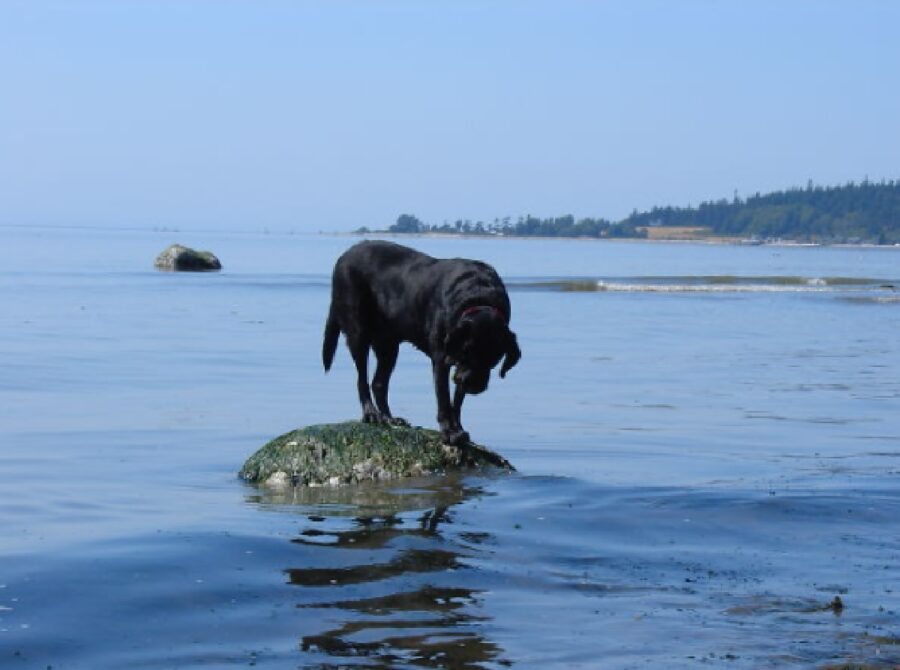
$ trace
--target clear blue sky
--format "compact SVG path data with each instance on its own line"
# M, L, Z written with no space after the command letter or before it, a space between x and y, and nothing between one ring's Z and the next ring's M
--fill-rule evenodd
M459 218L484 219L518 214L623 217L632 210L770 190L799 185L900 177L900 2L882 1L548 1L208 0L0 0L0 224L335 230L388 226L404 211L433 223Z

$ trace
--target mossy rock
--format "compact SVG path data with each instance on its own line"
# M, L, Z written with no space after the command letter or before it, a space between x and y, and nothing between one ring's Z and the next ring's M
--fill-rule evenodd
M444 444L438 431L417 427L370 424L352 421L343 423L314 425L292 431L273 439L247 460L240 472L240 477L248 481L276 486L335 486L438 474L453 470L496 468L512 471L514 467L501 456L482 446L471 443L461 448Z
M187 271L191 272L216 271L221 269L221 264L219 260L211 251L199 251L177 244L173 244L158 255L154 264L157 269L167 271Z

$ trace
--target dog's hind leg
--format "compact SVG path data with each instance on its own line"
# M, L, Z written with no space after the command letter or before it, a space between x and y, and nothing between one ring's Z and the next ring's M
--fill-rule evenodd
M356 367L358 376L357 383L358 395L363 414L362 421L368 423L380 423L382 419L380 414L373 403L368 380L368 360L370 347L369 343L357 335L347 334L347 344Z
M377 343L373 346L376 356L377 364L371 387L377 408L386 422L397 425L409 425L407 421L398 417L393 417L388 404L389 381L397 360L399 349L399 342L390 342L386 343Z

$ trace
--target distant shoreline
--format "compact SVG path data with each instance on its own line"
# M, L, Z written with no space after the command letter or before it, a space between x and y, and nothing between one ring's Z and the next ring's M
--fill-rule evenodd
M321 235L349 236L362 238L372 236L402 239L444 239L535 240L563 240L585 242L603 242L654 244L704 244L712 246L777 247L865 248L884 249L900 249L900 243L882 245L871 243L835 243L805 242L789 240L774 240L746 241L742 239L722 237L706 237L667 239L663 238L617 237L519 235L497 235L454 233L401 233L385 231L349 232L331 233L321 231Z
M353 237L361 238L372 236L400 239L408 238L437 239L477 239L500 240L506 239L527 240L564 240L584 242L615 242L661 244L703 244L713 246L814 247L864 249L900 249L900 243L888 244L836 242L805 242L789 240L755 241L751 243L735 238L709 236L696 238L658 239L631 237L556 236L544 235L506 235L451 233L403 233L370 230L366 232L348 231L305 230L272 228L238 228L234 229L216 228L117 226L104 226L0 223L0 230L84 232L129 233L154 234L175 236L184 235L197 236L220 235L310 236Z
M739 198L736 191L733 198L702 202L696 207L655 206L641 213L635 209L629 216L617 221L599 217L576 217L572 213L548 217L528 215L496 217L492 220L446 219L440 224L423 221L411 213L401 213L394 224L382 228L385 232L405 234L434 233L441 235L485 235L490 236L640 239L752 245L771 244L859 245L890 246L900 244L900 181L871 182L867 179L858 184L851 182L841 186L816 186L810 181L804 189L796 188ZM366 225L354 232L369 232Z

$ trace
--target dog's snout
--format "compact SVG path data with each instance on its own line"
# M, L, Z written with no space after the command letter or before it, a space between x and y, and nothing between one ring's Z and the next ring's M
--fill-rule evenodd
M482 383L470 383L465 386L466 392L471 395L476 395L481 393L486 390L488 385L486 380Z
M475 395L483 392L487 389L490 375L490 371L485 372L468 369L463 369L457 368L453 377L453 381L464 389L467 394Z

